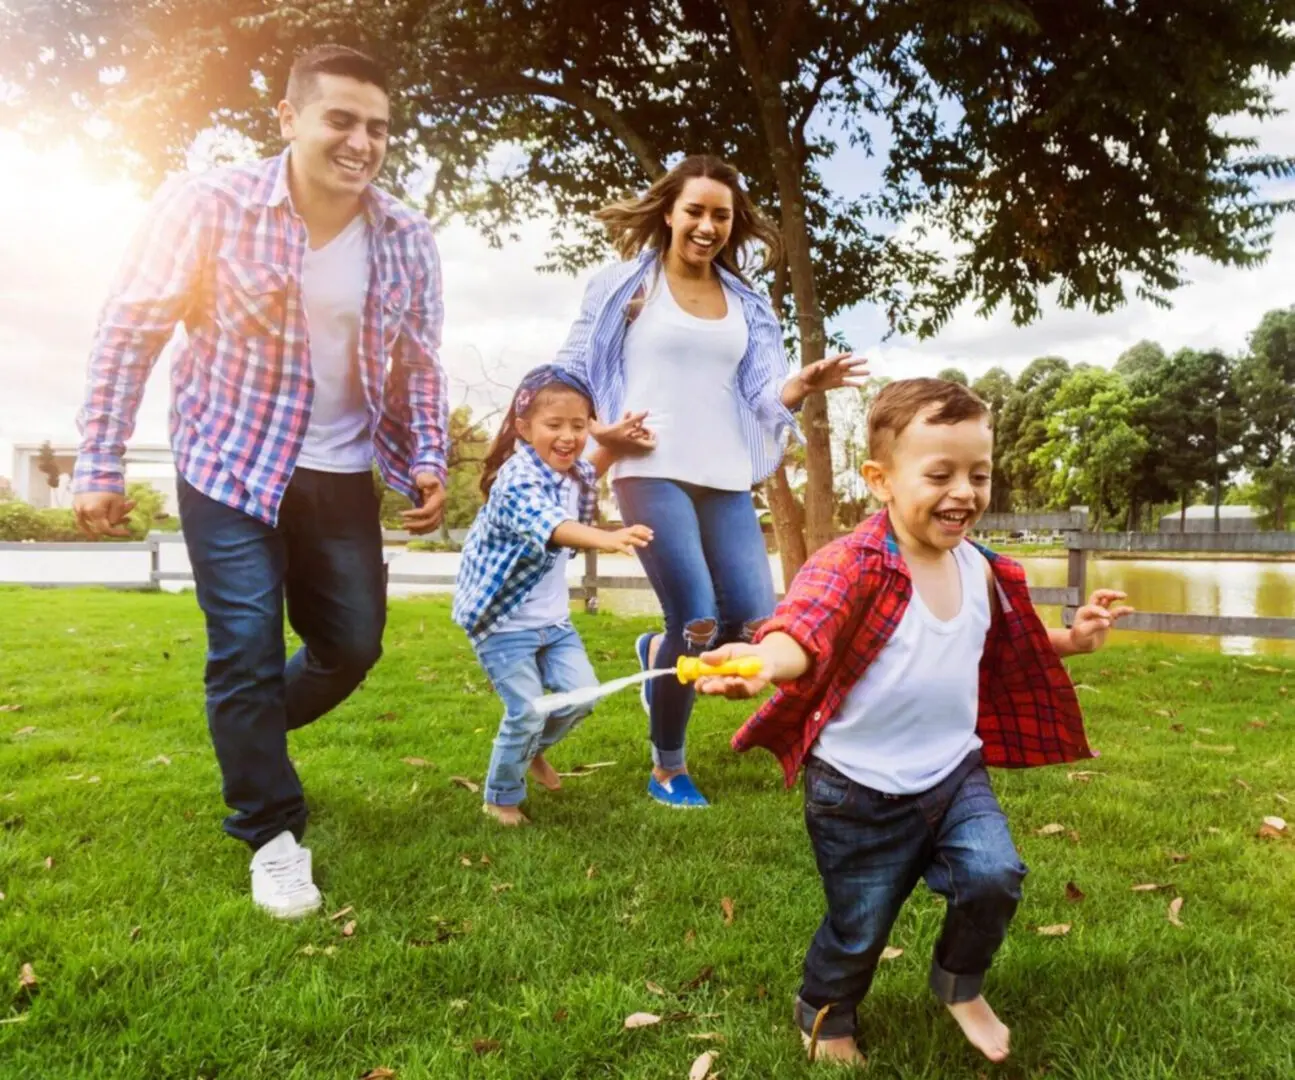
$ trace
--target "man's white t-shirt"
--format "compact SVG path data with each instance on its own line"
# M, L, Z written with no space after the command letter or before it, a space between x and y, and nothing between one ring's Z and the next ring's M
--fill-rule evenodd
M368 285L368 224L362 213L325 246L305 252L302 274L302 292L310 339L310 364L315 386L307 431L296 464L303 468L335 473L368 472L374 459L369 415L359 368L358 349Z

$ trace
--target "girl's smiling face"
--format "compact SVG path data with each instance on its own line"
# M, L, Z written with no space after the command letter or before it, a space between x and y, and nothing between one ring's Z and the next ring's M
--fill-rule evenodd
M527 414L516 419L516 433L532 446L543 461L553 469L562 473L569 471L582 456L588 437L591 414L591 404L581 393L563 386L547 387L539 392Z

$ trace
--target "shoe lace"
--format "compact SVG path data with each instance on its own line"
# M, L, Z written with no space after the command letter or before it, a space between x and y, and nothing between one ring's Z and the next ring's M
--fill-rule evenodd
M273 881L279 890L290 893L309 890L313 885L306 870L306 856L299 851L292 854L267 860L261 864L261 868Z

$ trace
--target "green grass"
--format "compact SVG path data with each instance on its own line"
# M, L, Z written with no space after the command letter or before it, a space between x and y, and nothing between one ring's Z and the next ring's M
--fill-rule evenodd
M557 763L617 762L530 802L535 828L503 833L450 776L482 777L497 719L497 705L442 600L394 601L384 660L352 700L292 742L314 812L309 836L327 913L296 924L278 924L250 909L246 852L220 833L219 779L201 711L202 625L191 596L0 590L0 703L22 706L0 715L0 1015L0 1063L7 1078L354 1078L383 1065L401 1077L684 1078L695 1056L713 1046L724 1079L811 1077L789 1017L803 952L821 914L821 893L801 824L799 792L784 793L768 755L733 756L726 740L745 713L740 705L708 701L698 711L689 738L694 772L716 806L706 814L668 812L645 799L645 724L632 693L611 699L553 755ZM884 965L861 1017L871 1076L917 1078L1287 1078L1295 1074L1295 842L1256 838L1263 815L1295 816L1274 794L1295 795L1294 665L1118 646L1072 664L1101 756L1088 783L1068 780L1065 767L995 775L1030 874L1023 904L986 989L1013 1032L1014 1058L994 1070L976 1058L925 988L926 960L940 924L941 903L919 888L893 932L904 956ZM634 670L633 637L646 623L605 617L577 619L598 669L609 677ZM690 1016L628 1032L622 1020L635 1010ZM16 989L24 962L40 979L34 995ZM325 915L353 906L353 937ZM1165 918L1171 897L1185 897L1180 930ZM1071 922L1068 937L1039 937L1036 926ZM1034 830L1054 821L1077 835L1043 838ZM1166 892L1131 893L1143 881L1171 884ZM1087 896L1078 904L1065 899L1070 880ZM735 901L732 926L722 917L721 898Z

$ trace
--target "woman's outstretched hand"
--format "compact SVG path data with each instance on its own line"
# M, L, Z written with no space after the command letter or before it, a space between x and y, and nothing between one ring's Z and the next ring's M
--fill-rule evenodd
M648 416L647 411L636 413L626 412L623 418L616 423L607 425L599 424L596 420L591 422L590 434L600 445L618 456L631 456L649 453L656 448L656 435L642 423Z
M868 360L854 357L852 352L843 352L805 366L783 386L782 401L789 408L796 408L810 393L832 390L845 387L862 387L868 372Z

